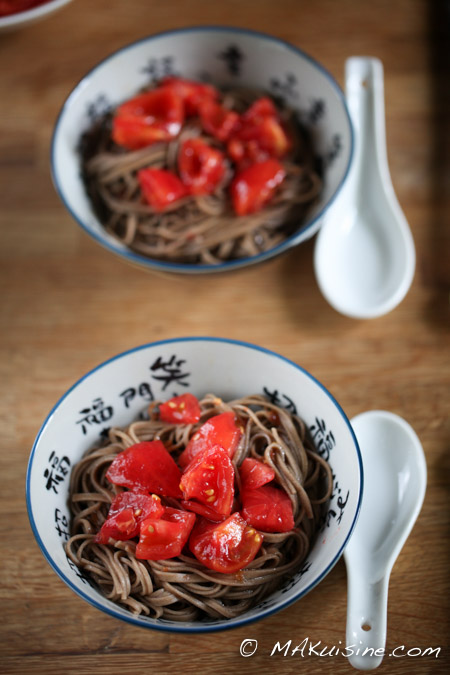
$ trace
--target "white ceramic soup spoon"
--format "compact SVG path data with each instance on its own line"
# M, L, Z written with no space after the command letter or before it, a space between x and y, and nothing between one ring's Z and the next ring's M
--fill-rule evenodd
M388 583L391 571L397 557L411 530L422 506L426 488L427 472L425 458L421 444L416 434L407 422L393 413L382 411L371 411L360 414L351 420L361 450L364 474L364 487L361 511L354 531L344 553L347 570L348 596L346 643L350 663L357 669L366 670L375 668L382 662L386 640Z
M354 318L374 318L389 312L402 301L412 282L415 266L415 249L409 226L396 198L390 176L386 151L384 103L383 68L379 59L352 56L345 64L346 97L355 132L355 154L348 178L335 204L329 211L317 236L314 257L315 273L320 290L328 302L339 312Z

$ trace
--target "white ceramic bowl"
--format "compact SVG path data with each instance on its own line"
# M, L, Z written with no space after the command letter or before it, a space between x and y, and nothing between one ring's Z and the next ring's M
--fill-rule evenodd
M0 32L9 32L26 26L49 16L73 0L51 0L43 4L38 5L27 10L15 13L8 16L0 17Z
M270 258L311 237L319 229L322 217L335 198L346 178L353 154L353 136L351 123L343 93L331 75L316 61L293 45L268 35L242 29L222 27L197 27L168 32L148 37L123 48L104 60L85 76L68 97L57 120L52 142L51 162L54 185L67 209L88 234L104 247L123 258L148 268L185 273L215 272L238 268ZM309 129L323 168L325 184L320 199L311 211L307 221L299 226L298 231L269 251L254 256L215 265L174 263L152 260L131 251L106 232L94 213L80 177L80 162L77 148L82 132L89 128L96 116L135 94L139 89L171 73L195 80L206 80L218 86L248 86L267 91L284 99L287 105L298 112L299 118Z
M60 399L43 424L32 449L27 476L27 506L32 529L46 559L65 583L81 597L108 614L142 627L178 632L208 632L236 627L265 617L289 605L312 589L331 569L342 554L356 521L362 497L362 462L357 442L347 417L329 392L315 379L298 365L275 353L247 343L217 338L192 337L164 341L142 346L119 355L102 364L83 377ZM164 399L187 390L199 396L212 392L226 400L253 393L269 393L278 405L294 408L312 431L318 450L330 463L334 477L334 488L324 525L302 568L277 591L255 607L237 618L183 623L135 616L107 599L89 583L68 559L64 550L68 530L69 512L67 507L70 471L88 448L95 444L106 427L127 425L145 409L151 396Z

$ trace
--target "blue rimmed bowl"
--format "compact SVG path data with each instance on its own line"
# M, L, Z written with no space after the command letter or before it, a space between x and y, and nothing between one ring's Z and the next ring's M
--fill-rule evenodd
M209 632L237 627L263 618L290 605L315 587L338 561L354 527L361 503L363 478L360 451L349 421L340 406L320 382L298 365L275 353L248 343L209 337L190 337L152 343L127 351L103 363L80 379L57 403L42 426L32 449L27 474L27 506L32 529L44 556L63 581L83 599L110 615L145 628L178 632ZM199 621L183 623L132 615L129 611L106 599L73 564L66 555L64 545L68 538L69 520L68 500L70 472L88 448L96 444L110 426L125 426L138 417L151 400L167 398L188 390L198 396L213 392L225 400L255 393L266 394L276 403L300 415L309 428L319 453L330 463L334 479L333 491L322 526L311 551L299 570L263 601L237 618Z
M9 15L0 17L0 33L8 32L25 27L49 16L71 2L73 0L46 0L48 1L25 10L19 11Z
M150 36L122 48L95 66L78 84L67 99L56 122L51 149L51 166L54 185L65 206L80 226L102 246L124 259L147 268L178 273L208 273L236 269L274 257L313 236L320 227L322 218L340 190L347 176L353 154L353 136L351 123L343 93L329 72L315 60L291 44L266 34L231 27L193 27ZM138 90L171 74L212 83L220 87L247 86L265 91L283 99L288 106L295 110L301 123L308 128L323 171L324 186L320 197L296 232L272 249L253 256L224 262L217 265L173 263L151 259L132 251L105 231L96 216L81 179L78 147L81 135L90 127L97 116L135 94Z

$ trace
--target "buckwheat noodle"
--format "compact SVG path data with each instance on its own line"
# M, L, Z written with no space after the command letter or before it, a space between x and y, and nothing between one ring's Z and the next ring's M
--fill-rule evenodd
M177 138L169 143L159 143L134 151L125 151L111 141L111 127L112 113L104 114L81 139L80 148L83 180L96 213L107 231L130 249L151 258L176 262L217 264L226 260L253 256L273 248L300 227L309 209L320 193L322 185L309 135L298 122L292 110L279 107L279 113L293 141L292 149L282 162L286 173L286 177L271 203L258 213L238 217L233 213L227 193L233 174L230 163L222 181L212 195L188 197L175 203L163 213L158 213L149 205L142 201L136 173L143 168L175 169L180 144L188 138L199 137L211 145L222 147L214 138L204 133L198 118L189 119ZM241 113L255 100L265 94L261 91L237 90L225 94L221 104Z
M157 401L149 406L149 420L133 422L127 429L111 428L107 445L90 450L74 468L71 477L69 504L72 516L72 535L66 545L66 551L70 559L91 578L107 598L120 604L136 615L141 614L178 621L189 621L201 618L231 618L243 613L281 585L284 579L299 569L313 542L324 508L330 497L332 488L331 470L326 461L317 454L301 419L258 395L252 395L227 403L209 393L200 402L202 412L200 421L194 425L174 425L158 420ZM111 501L122 488L111 485L104 475L118 452L138 442L159 438L176 458L199 427L211 416L233 410L245 430L233 460L235 471L246 457L262 459L275 470L276 480L287 492L292 502L295 528L287 533L264 533L263 544L257 556L246 568L235 574L224 574L211 571L189 554L162 561L137 560L134 554L137 543L133 540L102 545L92 542L107 515ZM162 498L164 504L177 508L182 508L176 499ZM236 470L237 490L239 494L239 474Z

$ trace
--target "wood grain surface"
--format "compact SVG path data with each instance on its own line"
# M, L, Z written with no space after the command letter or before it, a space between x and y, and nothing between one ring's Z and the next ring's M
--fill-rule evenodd
M354 671L343 656L271 655L274 644L292 641L291 649L306 641L317 649L345 647L346 575L342 560L313 592L283 612L245 628L205 636L173 635L137 628L112 618L87 605L59 580L42 556L29 526L24 496L27 461L34 438L52 405L82 374L118 352L149 341L179 336L209 335L248 340L277 351L308 369L334 394L350 417L372 408L391 410L409 420L422 441L428 465L428 488L422 512L392 571L389 595L387 652L399 647L398 656L385 656L379 673L444 673L449 668L448 485L450 442L449 409L450 388L449 325L450 254L449 213L449 2L418 0L221 0L77 0L50 18L20 31L0 35L0 172L1 378L0 435L1 595L0 672L5 673L263 673L349 673ZM76 82L98 61L122 45L161 30L199 24L227 24L267 31L301 47L323 63L342 85L344 61L350 55L376 55L384 62L388 156L395 190L412 229L417 251L417 267L412 289L399 307L382 319L353 321L336 314L321 297L312 270L313 241L261 266L207 279L157 275L138 270L115 258L88 238L65 210L53 188L49 168L49 148L53 126L62 103ZM239 652L243 639L259 640L256 655L244 659ZM417 655L427 647L441 647L440 655Z

